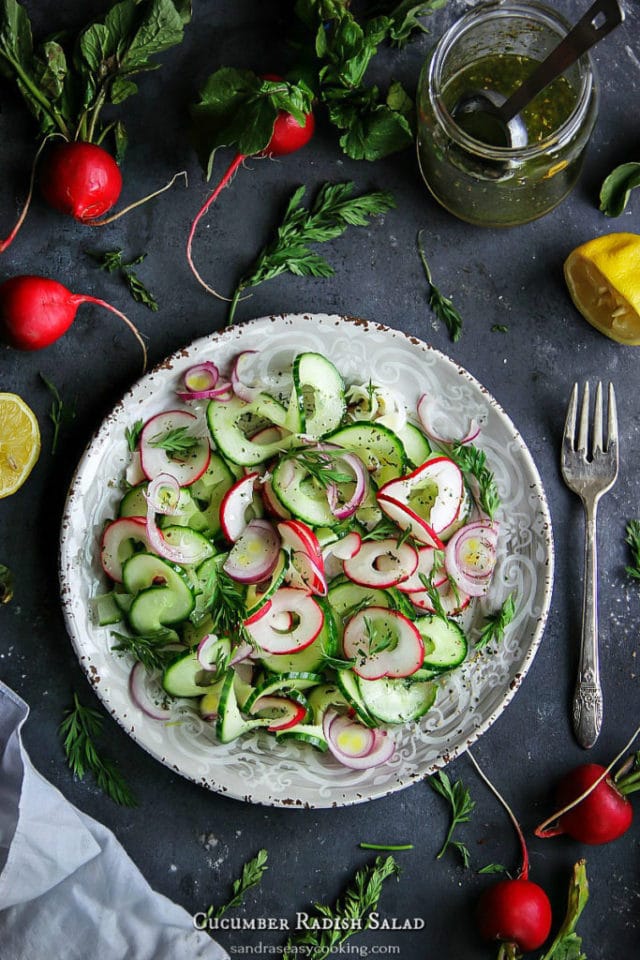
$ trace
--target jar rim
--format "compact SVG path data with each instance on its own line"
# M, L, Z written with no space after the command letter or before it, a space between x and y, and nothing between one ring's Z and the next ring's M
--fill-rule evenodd
M440 79L445 58L452 44L477 24L480 15L485 19L502 18L509 15L526 17L539 23L545 23L558 33L559 41L568 33L572 26L563 15L538 0L491 0L475 7L453 23L436 44L429 66L428 81L428 93L434 113L449 136L458 146L481 158L499 161L532 159L553 149L560 149L577 133L589 108L594 92L594 65L589 53L585 53L576 63L581 69L582 83L574 109L558 128L550 133L546 138L524 147L504 147L494 146L473 138L461 128L445 105L440 94Z

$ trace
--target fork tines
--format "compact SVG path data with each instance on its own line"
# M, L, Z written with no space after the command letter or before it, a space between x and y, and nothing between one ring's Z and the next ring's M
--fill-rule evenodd
M579 385L576 381L573 387L567 412L564 436L564 446L587 459L603 452L612 454L617 453L618 430L615 392L612 382L608 386L607 435L605 441L603 437L603 396L602 383L598 382L596 387L594 412L591 434L591 450L589 450L590 394L589 382L585 383L579 419L578 435L576 441L576 431Z

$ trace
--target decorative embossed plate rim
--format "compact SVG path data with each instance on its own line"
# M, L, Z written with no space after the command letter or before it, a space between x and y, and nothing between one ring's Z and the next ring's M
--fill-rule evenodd
M62 522L60 565L61 593L67 628L80 663L105 706L133 739L169 768L214 791L250 802L283 806L327 807L362 802L399 790L446 764L487 730L511 700L529 668L541 640L550 602L554 556L550 516L540 477L526 445L506 413L474 377L443 354L419 340L382 325L344 317L318 314L265 317L200 339L172 355L132 387L96 432L80 461L70 487ZM473 609L466 625L472 631L488 611L496 608L513 589L518 595L517 615L496 652L477 655L443 682L434 708L418 724L393 730L399 745L390 763L367 771L349 770L309 746L276 743L263 731L222 746L188 701L173 704L170 724L148 718L132 704L128 691L129 663L110 652L110 629L95 626L92 599L106 587L99 563L97 546L103 522L113 514L119 498L119 484L128 456L124 430L136 420L175 404L174 388L180 376L192 364L210 358L223 368L233 355L243 349L258 349L263 374L268 377L289 366L294 353L315 349L334 361L348 381L365 382L370 378L401 393L411 411L422 391L436 393L442 410L458 422L472 415L486 420L478 444L485 450L500 489L502 501L498 570L490 595Z

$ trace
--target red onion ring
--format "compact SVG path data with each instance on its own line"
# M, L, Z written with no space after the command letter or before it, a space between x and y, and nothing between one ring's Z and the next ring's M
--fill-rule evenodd
M148 679L145 667L141 662L136 662L131 671L129 678L129 690L132 700L139 709L146 715L155 720L167 720L171 717L168 709L159 707L148 689Z
M371 730L373 735L371 745L364 755L359 752L353 755L341 748L337 742L337 738L340 732L344 732L345 724L340 721L340 725L334 730L334 726L342 716L333 710L327 710L323 718L323 733L330 751L335 758L344 765L354 769L364 770L381 764L389 760L395 751L395 741L383 730ZM360 727L365 730L370 729L354 721L347 721L360 731Z
M149 482L148 486L144 494L148 504L152 507L155 513L174 516L179 513L180 486L178 481L172 474L162 473ZM166 503L165 492L169 495L170 499Z
M480 596L487 592L496 566L498 530L493 523L480 520L466 525L458 530L447 543L445 551L445 566L448 574L460 589L472 596ZM482 553L477 563L469 563L462 554L467 543L472 537L481 541Z
M253 387L246 384L242 379L240 368L246 362L246 358L250 355L256 354L257 350L246 350L238 354L234 362L231 372L231 383L233 391L237 397L247 402L251 402L255 400L262 391L259 387Z
M423 394L418 401L417 412L422 428L429 439L439 444L448 445L455 443L463 444L472 442L478 436L481 431L481 424L474 418L470 418L466 430L461 438L453 437L444 437L435 427L433 421L433 411L432 407L435 401L426 394Z

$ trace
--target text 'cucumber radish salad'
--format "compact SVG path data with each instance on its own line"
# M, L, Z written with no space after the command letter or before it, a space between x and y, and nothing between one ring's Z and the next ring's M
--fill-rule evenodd
M113 628L114 651L135 660L130 679L131 698L150 718L167 721L172 698L192 698L222 744L262 727L279 741L294 740L331 753L342 765L361 770L389 761L395 749L393 726L418 721L433 705L447 675L499 634L515 613L514 595L487 616L485 628L470 641L464 630L461 613L489 591L498 559L497 491L483 451L474 443L481 427L472 420L461 438L447 436L437 429L437 398L422 395L414 412L389 390L372 383L346 385L337 367L317 352L303 352L294 357L285 394L275 395L251 375L256 351L243 351L224 374L210 361L191 367L176 385L176 405L126 429L131 456L117 518L107 523L101 539L101 562L113 588L97 600L99 624Z

